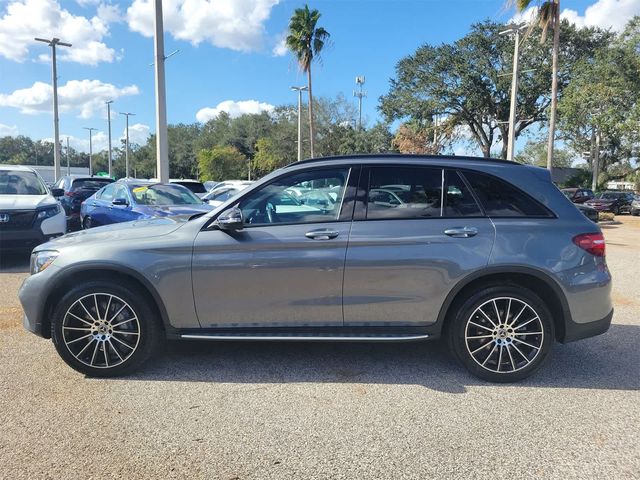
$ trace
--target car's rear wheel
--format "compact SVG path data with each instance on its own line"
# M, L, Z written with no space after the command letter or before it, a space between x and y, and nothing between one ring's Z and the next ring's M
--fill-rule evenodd
M93 227L93 222L90 216L85 216L82 225L83 229L89 229Z
M533 292L523 287L514 286L493 286L485 288L470 295L461 303L454 315L449 330L450 347L456 356L471 373L484 380L495 382L512 382L521 380L529 376L544 362L550 351L555 338L552 317L545 303Z
M154 317L153 311L145 301L146 297L135 285L115 284L100 281L87 283L74 288L64 296L54 310L52 321L52 338L57 351L66 363L76 370L89 376L104 377L118 376L129 373L138 367L156 351L161 341L161 331Z

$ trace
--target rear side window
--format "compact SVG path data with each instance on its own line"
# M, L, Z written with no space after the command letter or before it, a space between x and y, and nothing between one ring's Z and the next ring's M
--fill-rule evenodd
M552 217L551 213L540 203L525 193L508 183L504 181L492 176L470 171L464 171L463 174L469 183L479 199L488 217Z
M442 169L436 168L406 167L373 167L370 172L370 178L367 202L367 219L406 219L440 217L441 213L442 187Z
M452 170L445 170L445 204L443 212L445 217L473 217L482 216L482 212L479 206L468 187L457 172Z

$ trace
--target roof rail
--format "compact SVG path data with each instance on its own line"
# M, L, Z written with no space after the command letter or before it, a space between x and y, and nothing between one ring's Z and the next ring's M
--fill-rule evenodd
M326 161L356 159L360 158L375 159L387 159L400 161L410 159L443 160L465 161L474 160L484 162L517 165L523 165L514 161L485 157L462 156L450 155L433 155L389 153L363 154L359 153L358 154L342 155L310 158L294 162L284 167L285 168L291 167L296 165L319 162Z

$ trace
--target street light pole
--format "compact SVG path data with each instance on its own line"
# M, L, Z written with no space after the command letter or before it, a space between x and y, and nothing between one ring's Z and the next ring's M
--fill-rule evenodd
M135 113L121 113L120 114L126 116L125 144L126 148L125 153L125 178L129 178L129 116L135 116Z
M513 65L511 90L509 123L507 151L507 160L513 160L515 143L515 128L516 118L517 98L519 67L519 53L520 33L523 28L526 28L526 25L515 25L508 29L499 33L501 35L515 33L515 39Z
M69 43L61 42L60 39L54 37L50 40L36 37L34 40L48 44L52 49L52 77L53 99L54 134L54 170L55 182L59 179L61 172L61 163L60 158L61 154L60 150L59 131L58 103L57 90L57 75L56 52L56 45L68 47L73 45Z
M290 89L298 92L298 148L297 157L298 161L302 161L302 118L301 114L302 102L302 92L308 90L308 86L291 86Z
M112 151L111 128L111 118L110 105L114 100L110 100L105 102L107 106L108 122L108 174L111 179L112 176Z
M89 131L89 176L93 176L92 161L92 131L97 130L96 128L88 127L82 127L85 129Z
M166 58L164 54L164 38L163 25L162 0L155 0L154 46L155 66L156 120L156 145L157 167L157 176L160 182L165 183L169 181L169 169L166 103L165 74L164 66Z

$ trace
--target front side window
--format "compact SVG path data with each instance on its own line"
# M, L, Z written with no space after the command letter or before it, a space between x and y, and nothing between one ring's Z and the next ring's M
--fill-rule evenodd
M127 190L125 186L123 185L118 185L115 189L113 195L113 199L124 199L128 201L128 196L126 190Z
M117 185L113 184L109 184L111 185L106 186L102 191L97 197L101 200L109 202L113 200L113 196L115 187Z
M349 172L348 168L324 169L296 174L279 179L252 193L240 203L239 207L242 211L245 225L295 224L318 223L329 222L338 220L347 183Z
M551 217L550 212L540 203L525 193L508 183L495 177L488 175L472 171L464 171L463 174L478 197L484 208L486 215L490 217Z
M373 167L370 172L369 190L367 198L367 219L403 219L441 217L442 186L442 169L436 168L410 167Z

